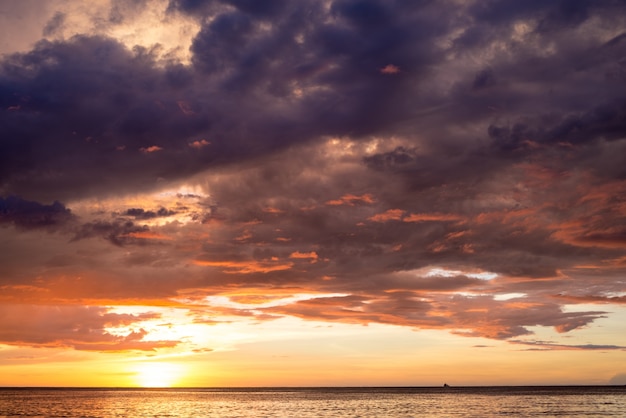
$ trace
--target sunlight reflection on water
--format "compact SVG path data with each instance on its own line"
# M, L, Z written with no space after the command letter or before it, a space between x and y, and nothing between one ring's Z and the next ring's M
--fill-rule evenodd
M86 389L0 389L0 417L174 417L351 417L478 417L499 417L510 416L521 417L554 416L569 417L581 416L626 417L626 387L610 387L502 388L316 388L302 389L164 389L154 390L130 389L126 390Z

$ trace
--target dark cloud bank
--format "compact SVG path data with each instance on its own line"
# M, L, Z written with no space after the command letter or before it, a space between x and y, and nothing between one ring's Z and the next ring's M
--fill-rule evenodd
M133 269L148 269L166 254L170 263L156 278L160 295L174 296L183 286L203 289L208 294L226 293L229 288L297 289L334 292L348 296L316 299L268 309L262 313L351 322L380 322L418 327L463 330L460 334L505 339L531 333L529 328L541 324L565 333L609 314L603 310L565 314L561 304L578 300L593 303L623 303L624 282L618 279L626 266L626 31L626 5L621 1L477 1L463 2L345 0L329 1L211 1L171 0L167 15L195 18L201 25L190 47L190 64L163 59L142 46L129 49L114 39L84 35L61 41L40 40L32 50L3 57L0 67L0 221L5 228L50 230L71 247L99 237L134 254ZM207 189L211 201L195 199L199 211L192 226L148 226L144 223L193 210L182 195L173 207L135 207L88 222L77 219L65 205L74 200L150 191L193 178ZM192 251L182 244L184 233L211 225L212 237ZM144 273L107 266L108 278L122 282L135 273L145 281ZM426 276L428 266L439 266L459 273ZM466 274L481 270L499 275L491 281ZM79 262L98 267L97 255ZM117 8L112 22L123 21L123 11ZM185 266L185 286L175 280Z

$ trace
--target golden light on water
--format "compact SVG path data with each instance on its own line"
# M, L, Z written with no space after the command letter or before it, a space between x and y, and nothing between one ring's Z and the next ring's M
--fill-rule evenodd
M184 375L182 367L179 365L171 363L157 362L144 362L134 366L136 384L141 387L155 387L159 388L177 386Z

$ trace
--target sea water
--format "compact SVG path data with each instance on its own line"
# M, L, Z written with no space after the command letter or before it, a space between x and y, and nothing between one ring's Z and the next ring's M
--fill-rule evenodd
M626 417L626 386L579 387L460 387L438 388L252 388L166 389L94 389L44 388L0 388L0 417L221 417L463 417Z

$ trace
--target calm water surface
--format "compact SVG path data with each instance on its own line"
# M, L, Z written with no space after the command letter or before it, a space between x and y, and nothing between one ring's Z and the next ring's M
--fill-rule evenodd
M495 387L435 388L329 388L235 389L60 389L0 388L0 418L11 417L265 417L533 417L626 417L626 386L602 386L598 387Z

